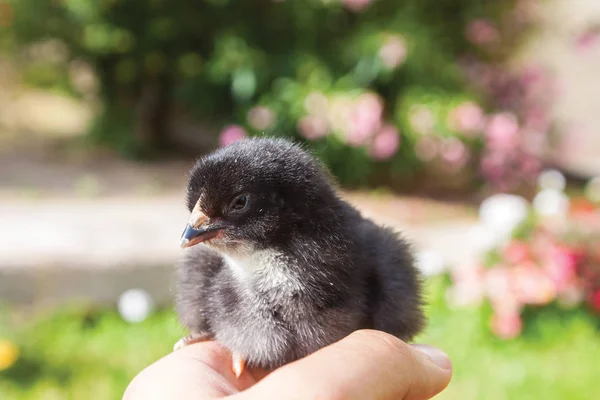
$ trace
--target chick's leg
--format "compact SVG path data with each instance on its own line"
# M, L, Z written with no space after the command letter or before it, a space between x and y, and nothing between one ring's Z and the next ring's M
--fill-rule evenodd
M188 335L180 339L175 343L173 351L179 350L180 349L191 344L211 340L212 337L213 336L205 332L196 332Z
M201 332L197 333L192 333L178 340L174 346L174 352L186 346L196 343L210 340L213 338L212 335L205 332ZM239 378L243 372L245 368L245 361L239 353L233 352L232 357L232 371L236 377Z

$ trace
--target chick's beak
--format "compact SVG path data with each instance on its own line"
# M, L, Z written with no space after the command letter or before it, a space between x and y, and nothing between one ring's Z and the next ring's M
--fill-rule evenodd
M182 248L190 247L202 242L215 238L225 227L222 223L212 223L208 217L202 212L198 204L197 203L193 210L187 225L182 235L180 244Z

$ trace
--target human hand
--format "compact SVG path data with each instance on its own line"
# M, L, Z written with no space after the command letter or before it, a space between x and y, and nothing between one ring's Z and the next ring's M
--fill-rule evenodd
M436 348L420 345L409 345L390 335L377 331L362 330L354 333L345 338L302 359L284 366L272 372L247 369L237 380L231 369L231 354L216 342L207 342L192 344L166 356L148 367L135 377L125 392L124 400L173 399L213 399L248 400L279 399L283 400L302 399L352 399L368 400L391 399L422 400L429 399L443 390L449 383L452 373L451 362L445 354Z

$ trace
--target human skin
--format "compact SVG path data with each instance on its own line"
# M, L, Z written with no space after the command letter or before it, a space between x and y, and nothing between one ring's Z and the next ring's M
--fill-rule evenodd
M129 385L124 395L124 400L172 399L191 400L217 399L246 400L272 399L369 400L422 400L431 398L443 390L449 383L452 373L452 365L447 356L439 349L423 345L409 345L390 335L378 331L362 330L353 333L347 337L304 358L269 373L262 370L246 370L237 380L231 369L231 353L214 341L192 344L162 358L139 373Z

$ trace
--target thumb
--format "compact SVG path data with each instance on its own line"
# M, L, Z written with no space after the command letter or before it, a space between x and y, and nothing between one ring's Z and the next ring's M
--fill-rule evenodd
M422 400L429 399L443 390L449 383L452 373L451 362L441 350L428 346L419 345L411 346L393 336L378 331L362 330L354 333L340 341L318 351L307 357L278 369L251 388L232 397L237 400L275 398L288 400L295 399L354 399L367 400L390 399Z

